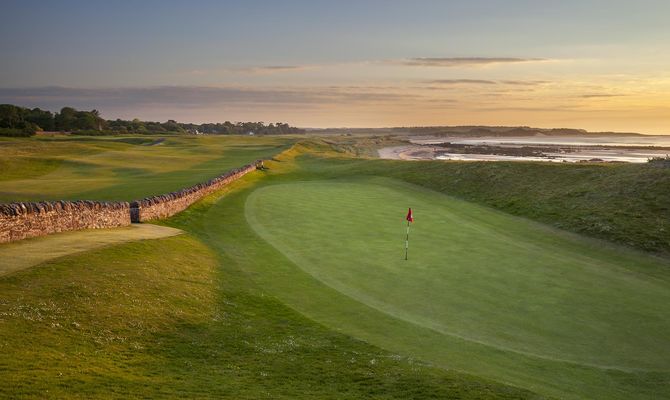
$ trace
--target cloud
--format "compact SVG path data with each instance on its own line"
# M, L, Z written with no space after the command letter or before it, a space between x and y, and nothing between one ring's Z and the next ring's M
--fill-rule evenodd
M584 98L605 98L618 97L627 96L624 94L584 94L577 97Z
M309 65L269 65L265 66L256 66L233 68L228 69L231 71L246 73L259 74L268 74L285 72L289 72L302 71L315 68L315 66Z
M249 74L270 74L294 72L298 72L318 68L318 65L266 65L264 66L249 66L229 67L225 67L209 69L194 69L184 72L180 72L181 75L203 76L208 75L218 75L224 73Z
M530 81L508 80L502 80L504 81L500 81L500 83L510 85L529 86L533 86L551 83L550 81L546 81L538 80Z
M259 69L266 70L276 71L289 70L304 69L305 67L306 66L288 65L270 65L272 66L268 66L258 67Z
M71 106L81 109L99 109L103 111L121 109L127 110L147 108L169 107L190 108L236 107L247 107L263 105L271 105L275 107L294 106L309 106L327 104L381 103L417 99L416 95L379 90L374 91L364 88L313 87L309 88L264 88L230 87L180 86L157 86L151 87L102 88L39 87L35 88L0 88L0 103L8 103L57 110L64 106Z
M343 67L363 67L385 65L416 66L423 67L480 67L498 64L508 64L550 61L548 59L538 58L516 58L494 57L452 57L450 58L416 58L389 60L380 60L346 61L334 63L283 65L259 65L237 66L227 66L209 69L196 69L180 72L181 75L202 76L207 75L236 74L265 75L283 73L291 73L322 69L329 69ZM519 81L507 81L511 84ZM465 83L470 80L460 80ZM455 84L459 80L453 80Z
M539 58L522 58L500 57L445 57L441 58L429 57L424 58L412 58L393 62L409 66L434 67L465 67L484 66L498 64L511 64L518 63L539 62L548 61L547 59Z
M529 87L551 83L548 81L541 81L537 80L533 81L509 80L472 79L439 79L435 80L421 81L424 83L432 86L425 87L425 89L433 90L442 89L441 86L468 85L478 86L485 85L497 85L518 86L512 90L516 92L523 91L529 91L534 90ZM510 90L502 90L505 91L512 91Z
M478 107L476 111L495 112L538 112L553 113L569 111L574 112L578 111L576 108L572 107L557 106L551 107L523 107L501 106L499 107L492 106L488 107Z
M436 80L425 81L426 83L431 84L448 85L465 84L483 84L487 85L492 84L497 84L497 82L491 80L469 79L440 79Z

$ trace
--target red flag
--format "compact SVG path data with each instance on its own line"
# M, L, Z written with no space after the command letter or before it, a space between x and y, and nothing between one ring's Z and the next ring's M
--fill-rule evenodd
M406 217L406 219L408 222L412 222L414 221L413 217L412 210L413 209L409 208L408 213Z

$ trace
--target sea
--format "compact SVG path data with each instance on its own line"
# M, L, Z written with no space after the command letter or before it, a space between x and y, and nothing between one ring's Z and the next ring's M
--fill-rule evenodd
M611 136L537 136L515 137L446 138L433 138L415 139L411 142L418 144L436 144L448 142L455 144L484 145L507 147L537 146L547 148L544 152L547 157L530 157L503 155L445 153L436 157L437 159L450 160L495 161L534 161L557 162L577 162L597 159L606 162L622 162L641 163L646 162L653 157L663 157L670 154L670 135L644 135L636 136L615 135ZM571 147L571 152L558 152L558 147ZM652 149L643 147L664 147L664 149Z

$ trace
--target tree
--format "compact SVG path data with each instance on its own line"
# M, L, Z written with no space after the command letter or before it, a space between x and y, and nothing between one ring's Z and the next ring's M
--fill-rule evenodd
M2 104L0 107L0 127L5 128L20 128L22 120L20 110L20 108L13 105L7 104Z
M42 130L48 131L52 131L55 129L54 116L50 111L42 110L39 108L35 108L31 110L27 110L25 118L26 122L32 123L38 126Z
M69 131L73 129L76 121L76 115L77 111L73 108L69 107L63 107L60 112L56 114L55 119L55 128L60 131Z

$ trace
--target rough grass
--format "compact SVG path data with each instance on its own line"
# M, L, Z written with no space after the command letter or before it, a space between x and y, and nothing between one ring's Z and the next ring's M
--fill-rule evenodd
M489 205L513 214L524 216L562 228L646 250L670 254L670 170L645 164L579 165L565 165L549 163L476 163L464 163L440 165L433 162L416 164L377 166L387 170L385 174L470 200Z
M62 161L63 160L37 157L7 156L4 158L0 159L0 171L3 171L0 175L0 181L8 181L18 179L27 179L39 177L55 170L60 166Z

